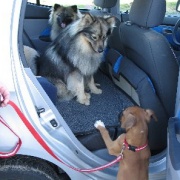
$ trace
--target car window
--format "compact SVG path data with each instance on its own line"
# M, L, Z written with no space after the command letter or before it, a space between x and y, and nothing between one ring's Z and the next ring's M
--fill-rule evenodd
M40 4L43 5L53 6L55 3L65 6L73 5L77 5L79 9L93 9L95 5L94 6L93 0L68 0L70 1L66 0L40 0ZM28 2L35 3L36 3L37 0L28 0Z
M120 0L120 10L122 13L125 12L129 12L131 5L133 1L134 0Z
M176 11L176 6L177 0L166 0L166 15L176 16L180 16L180 13Z
M85 0L87 1L81 0L68 0L70 1L64 0L37 0L39 1L41 5L46 5L51 6L56 3L61 4L65 6L72 5L76 5L81 9L93 9L95 5L94 6L93 0ZM166 15L180 16L180 13L176 11L176 4L177 0L166 0ZM131 5L133 1L134 0L120 0L120 11L123 12L129 12ZM28 2L35 3L38 1L36 0L28 0Z

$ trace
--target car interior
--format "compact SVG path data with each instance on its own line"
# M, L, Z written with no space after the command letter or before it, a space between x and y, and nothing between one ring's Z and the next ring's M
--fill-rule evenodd
M115 139L122 133L119 119L122 112L127 107L136 105L146 109L152 109L155 113L158 120L157 122L152 119L149 125L149 145L153 156L163 151L167 145L167 131L168 121L174 114L179 67L177 59L174 52L177 50L177 46L169 42L166 36L162 34L163 29L163 25L166 9L165 1L157 1L151 0L147 1L141 0L134 0L130 10L129 14L116 14L110 11L120 2L116 0L109 1L107 0L94 0L94 5L99 7L91 10L85 9L80 9L81 13L88 13L99 16L108 15L112 15L116 17L116 25L111 36L110 36L106 50L104 52L104 58L100 68L95 75L95 82L100 84L103 93L99 95L92 94L91 99L91 104L87 106L77 103L75 99L68 101L62 102L57 99L57 92L55 86L50 83L45 77L37 77L38 82L40 83L72 131L82 144L89 150L94 152L100 150L107 149L98 131L94 126L95 121L102 120L106 126L112 139ZM41 54L45 51L50 42L49 34L50 26L48 22L50 10L50 6L39 5L31 3L27 3L23 25L23 44L32 47ZM23 66L28 67L24 57Z

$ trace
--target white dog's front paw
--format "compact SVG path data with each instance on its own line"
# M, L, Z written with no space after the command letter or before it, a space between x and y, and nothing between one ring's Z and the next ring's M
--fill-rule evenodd
M100 87L100 84L99 83L95 83L96 86L99 87Z
M96 129L97 128L99 127L97 126L101 126L105 128L105 124L100 120L99 120L97 121L96 121L94 125Z
M87 99L90 99L91 97L90 93L85 93Z
M77 96L77 101L82 104L87 105L87 106L90 105L90 99L91 95L89 93L85 93L85 94L82 95L84 96Z
M95 89L91 90L92 93L97 94L102 94L102 90L98 88L93 88Z

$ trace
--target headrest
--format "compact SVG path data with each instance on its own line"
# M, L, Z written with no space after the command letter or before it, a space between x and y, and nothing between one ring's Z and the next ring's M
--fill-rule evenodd
M129 15L129 19L131 22L143 27L148 27L148 28L157 26L161 24L162 24L165 15L166 9L166 1L164 0L134 0L134 1L132 4Z
M111 8L115 6L117 1L118 0L94 0L94 4L99 7L104 8Z

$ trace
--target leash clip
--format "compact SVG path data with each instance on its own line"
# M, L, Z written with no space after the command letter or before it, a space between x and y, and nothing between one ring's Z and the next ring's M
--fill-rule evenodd
M120 152L121 159L123 159L123 152L126 147L124 143L123 142L122 148Z

